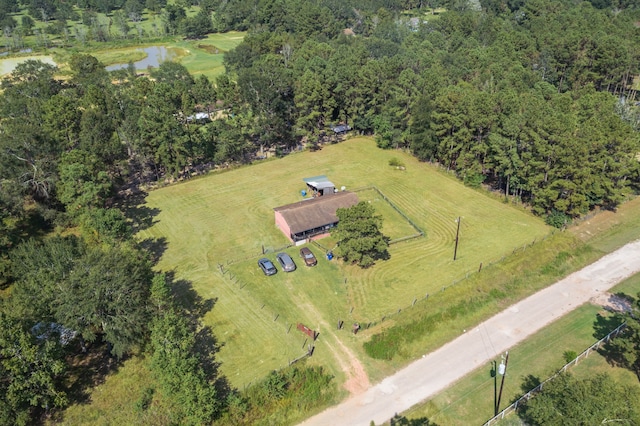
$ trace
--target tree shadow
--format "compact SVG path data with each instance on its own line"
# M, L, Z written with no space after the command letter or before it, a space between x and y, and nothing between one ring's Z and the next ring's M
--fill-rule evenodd
M149 228L159 221L154 218L162 211L157 208L151 208L144 204L148 193L136 187L131 187L120 192L118 198L114 200L113 205L122 211L126 218L130 220L132 230L134 234L138 232Z
M232 393L233 389L226 377L220 374L219 370L220 364L216 359L216 355L224 345L217 340L210 326L201 326L203 317L214 308L218 298L206 299L202 298L193 288L192 283L186 280L175 279L175 271L170 271L164 275L172 290L174 302L187 316L195 333L195 342L193 351L198 357L203 370L217 391L220 401L226 401L228 396Z
M194 290L191 282L186 280L176 279L175 275L175 271L170 271L165 274L168 283L172 291L174 302L193 320L199 320L205 316L208 312L212 310L218 298L204 299Z
M528 375L524 377L523 376L522 382L520 386L522 393L526 393L530 391L540 385L542 382L540 378L535 376L531 374Z
M128 358L128 355L121 358L113 357L109 352L107 342L97 341L92 343L85 343L86 348L86 352L83 351L79 342L75 344L66 358L69 368L67 374L67 393L70 403L85 404L90 403L90 391L97 386L104 383L108 375L116 372ZM53 417L58 417L57 420L62 420L63 412L56 412Z
M142 249L146 252L150 254L153 264L157 264L162 256L166 250L168 245L167 241L165 237L158 238L149 238L142 240L139 244Z
M206 375L212 383L215 389L220 401L226 401L229 395L234 391L225 375L220 374L219 370L221 363L215 360L215 356L223 346L215 337L210 327L205 326L196 333L196 342L193 349L199 356L201 365Z
M625 319L618 314L606 315L598 314L596 315L596 319L593 326L594 330L593 337L599 340L603 338L622 323Z
M626 319L620 314L616 314L605 316L598 314L594 323L594 336L599 340L603 338L622 323ZM596 350L600 353L611 366L619 366L624 364L623 355L609 343L605 343Z

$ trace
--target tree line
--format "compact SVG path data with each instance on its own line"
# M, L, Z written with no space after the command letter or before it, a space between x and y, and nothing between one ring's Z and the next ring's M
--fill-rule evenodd
M452 9L432 20L404 18L388 9L380 9L368 19L354 18L346 24L327 9L301 24L302 14L287 9L288 2L283 2L281 24L263 21L236 49L225 56L225 65L236 77L240 104L261 128L260 142L296 145L301 141L316 142L328 131L328 125L344 121L359 133L374 134L380 148L409 148L419 159L436 162L457 174L467 185L489 184L506 195L529 203L535 212L555 223L570 220L596 207L613 208L638 187L638 114L633 86L639 55L634 24L638 16L637 9L601 10L588 3L574 4L544 0L533 2L481 2L481 12L453 2Z
M555 0L517 1L446 2L447 13L424 15L439 2L388 1L380 4L355 1L351 4L326 1L302 4L301 0L262 1L258 7L244 0L200 3L196 7L225 22L224 29L250 29L246 39L225 57L226 74L213 83L202 77L195 79L177 65L167 72L176 81L162 77L162 71L143 84L133 73L119 75L119 88L108 90L124 98L93 107L96 121L106 114L112 118L101 123L117 130L118 142L137 147L127 153L154 167L157 175L180 175L187 166L204 162L248 161L255 150L273 146L285 151L302 143L314 144L325 140L331 124L348 123L356 132L375 135L379 147L409 149L420 159L440 163L470 186L488 184L508 197L529 203L535 212L557 227L596 208L613 209L636 189L639 176L637 163L639 117L634 80L639 73L638 10L634 2L611 4L601 1L572 4ZM226 116L205 126L189 126L169 118L173 114L187 119L197 106L208 108L216 105L223 106ZM135 0L112 2L112 11ZM153 99L151 110L136 101ZM413 15L398 12L411 7ZM85 122L93 120L87 110ZM103 87L110 86L103 75Z

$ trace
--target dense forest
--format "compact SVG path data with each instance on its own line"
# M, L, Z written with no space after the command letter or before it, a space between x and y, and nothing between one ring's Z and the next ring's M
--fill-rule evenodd
M65 375L69 365L69 351L59 330L73 331L81 351L91 351L92 343L104 342L113 358L141 352L152 354L155 376L192 424L201 424L229 413L229 407L246 406L218 374L211 353L202 356L194 331L203 329L197 315L172 299L169 278L152 274L153 255L144 244L134 241L123 195L142 183L184 177L202 165L254 162L258 151L273 148L279 155L303 146L313 147L328 140L333 124L348 124L356 133L374 135L380 149L405 149L454 173L468 186L486 186L526 205L557 226L597 208L612 209L637 190L640 179L638 163L640 117L635 99L640 60L640 1L488 0L484 1L390 0L202 0L198 1L126 0L1 0L0 17L8 47L22 48L26 36L37 32L34 21L44 21L50 33L68 31L68 21L82 22L88 30L68 34L67 44L109 41L116 31L97 24L96 13L107 13L116 27L135 24L145 9L162 16L161 34L197 37L213 31L248 30L245 41L224 57L227 73L212 81L203 76L194 78L183 65L168 62L144 76L131 69L109 72L92 55L73 54L66 73L40 61L27 61L1 82L0 101L0 285L11 290L0 306L0 424L27 424L35 416L65 406L71 399ZM204 123L193 119L195 112L216 110L216 119ZM50 327L50 331L34 333L34 325ZM267 387L289 380L278 375Z

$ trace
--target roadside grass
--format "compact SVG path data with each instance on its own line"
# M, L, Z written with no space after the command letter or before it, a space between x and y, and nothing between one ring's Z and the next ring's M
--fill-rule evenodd
M296 153L276 161L267 161L152 191L147 198L147 207L160 210L154 226L139 233L140 240L166 238L168 246L158 266L161 270L174 270L178 278L188 280L203 298L216 300L215 306L204 319L224 346L218 354L222 370L234 386L243 387L303 353L304 335L294 328L299 321L321 333L312 362L325 364L340 384L345 375L328 342L326 333L339 333L344 344L358 355L362 355L362 336L352 336L349 330L336 330L338 321L343 320L349 327L355 320L362 323L379 320L385 314L410 305L413 299L428 292L433 293L477 268L480 262L496 261L513 250L547 234L550 230L540 220L487 197L481 192L464 187L454 178L401 152L379 150L370 138L356 138L342 143L323 147L321 151ZM312 246L319 260L317 268L306 268L299 262L297 272L264 278L256 263L262 252L287 245L288 241L274 225L273 207L299 200L303 177L325 174L337 185L352 188L375 185L427 233L427 237L396 244L391 247L391 259L365 270L336 261L328 262L320 251ZM462 217L460 257L454 264L452 255L457 215ZM365 360L369 373L376 377L388 370L380 361ZM391 157L400 157L408 168L401 173L387 166ZM296 248L287 250L294 259L299 259ZM229 272L222 276L219 264Z
M584 220L575 226L568 229L582 240L597 249L607 253L613 251L629 242L636 240L640 238L640 197L636 197L626 202L618 207L615 212L611 211L603 211Z
M556 373L566 362L563 356L564 351L572 351L579 354L609 331L618 325L617 319L601 307L593 304L585 304L535 334L510 350L508 369L504 387L501 408L505 407L542 381ZM454 425L481 424L493 416L493 409L495 401L494 386L500 386L500 382L494 383L491 364L475 371L435 397L403 413L408 419L426 418L440 425ZM589 377L599 373L606 373L613 377L616 381L630 385L638 385L638 378L628 369L613 367L600 352L594 352L576 366L569 369L570 373L579 378ZM610 293L622 293L635 298L640 292L640 274L629 278L611 289ZM508 416L514 424L520 424L515 414Z
M510 349L507 373L505 377L501 406L503 408L553 374L566 363L563 357L563 352L569 350L580 353L596 341L593 326L596 314L603 310L599 307L587 303L529 338L524 342ZM495 403L495 386L499 390L501 376L493 377L494 364L490 363L469 375L427 402L403 414L410 419L425 417L439 425L458 425L481 424L492 417ZM500 364L500 357L495 360ZM596 358L595 354L588 358Z
M408 361L436 349L460 334L462 330L469 329L515 302L545 287L571 272L603 255L581 245L579 241L570 233L557 233L545 240L509 256L499 263L485 268L480 272L443 291L441 289L424 300L362 333L366 353L373 357L388 360L398 369Z

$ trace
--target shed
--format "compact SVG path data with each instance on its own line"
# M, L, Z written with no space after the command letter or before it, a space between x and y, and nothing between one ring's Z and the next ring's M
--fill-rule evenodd
M348 191L343 191L328 197L319 197L306 199L298 202L274 208L276 226L293 242L303 241L309 238L319 238L326 235L330 230L338 224L338 219L336 212L338 208L348 208L358 203L358 198L356 194Z
M331 195L335 193L335 185L324 175L317 176L308 178L303 178L303 180L307 185L310 194L311 194L315 197L326 195Z

